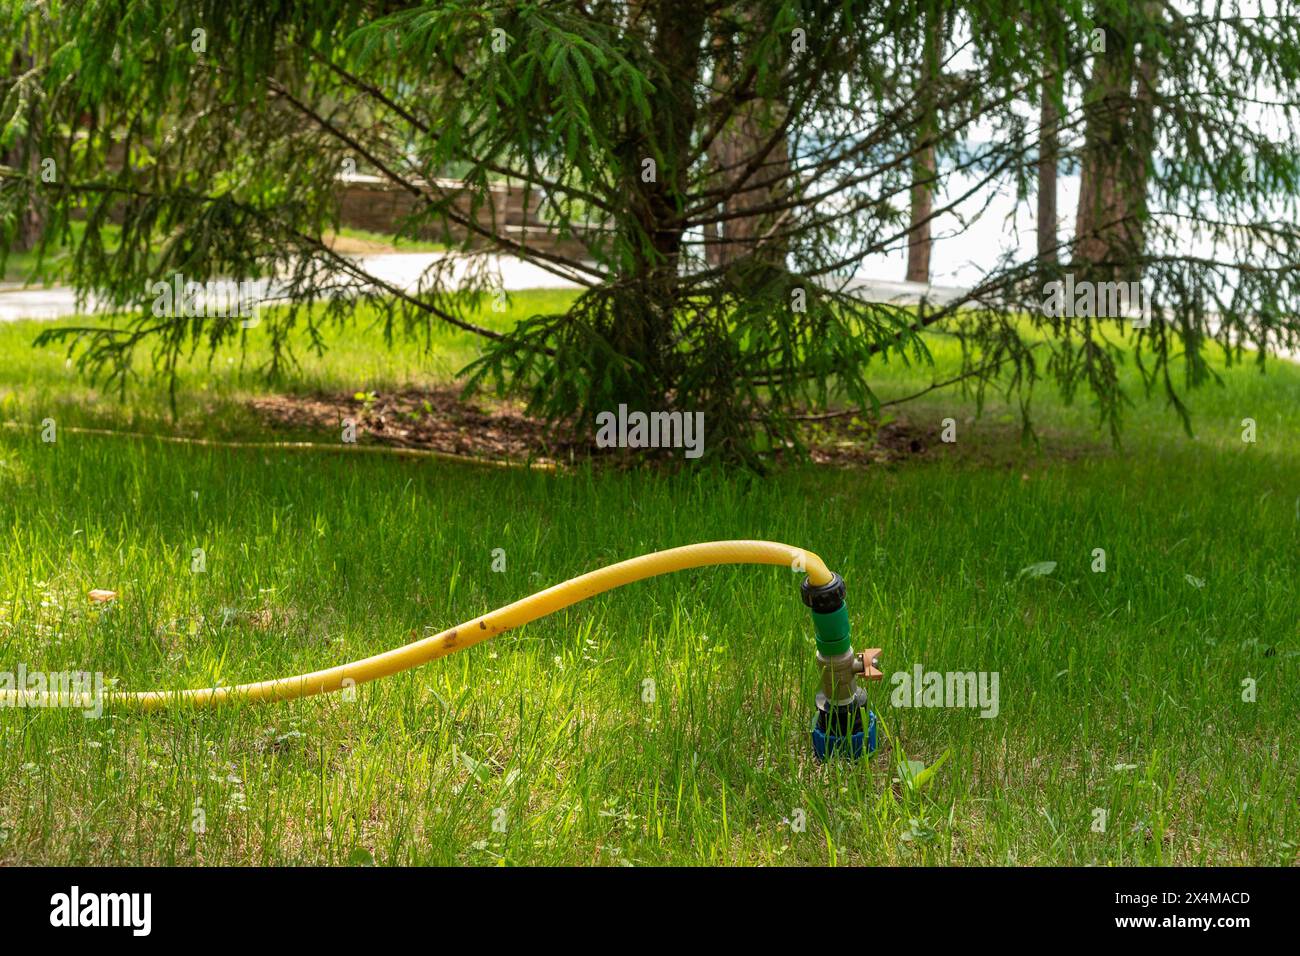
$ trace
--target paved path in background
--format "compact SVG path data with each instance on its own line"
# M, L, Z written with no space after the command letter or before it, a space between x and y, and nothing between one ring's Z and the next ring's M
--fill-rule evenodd
M57 319L84 312L100 312L100 304L92 297L84 310L79 309L73 290L67 287L23 288L16 284L0 285L0 322L27 319ZM424 272L444 257L438 253L392 253L357 257L368 273L376 279L406 291L415 290ZM563 279L544 269L514 257L495 256L490 259L490 268L499 273L504 288L508 291L538 288L553 289L576 288L575 284ZM218 280L213 283L215 296L232 302L238 291L237 283L231 280ZM275 299L275 284L270 280L261 280L253 285L258 298ZM464 275L468 264L460 260L453 264L451 276Z
M100 311L92 296L85 311L79 309L72 289L64 287L24 288L16 284L0 284L0 322L27 319L56 319L88 311ZM406 291L416 290L423 273L443 257L440 253L392 253L357 257L368 273L378 280ZM959 286L929 286L919 283L860 279L848 286L870 301L914 304L926 295L934 304L943 305L962 297L967 290ZM508 291L531 289L573 289L578 285L531 263L510 256L492 256L488 267L500 275L503 288ZM218 281L214 292L232 301L238 290L234 281ZM255 285L257 296L274 299L272 282L264 279ZM463 275L468 267L463 259L453 265L452 276Z
M32 288L0 284L0 322L25 319L52 320L77 314L82 311L98 312L98 304L90 298L87 310L79 310L73 290L66 287ZM924 297L934 304L942 306L962 298L968 291L965 287L870 279L855 279L847 287L867 301L913 305ZM424 272L445 257L440 253L393 253L357 257L368 273L378 280L405 291L416 289ZM578 285L535 265L510 256L490 256L489 268L499 274L503 288L508 291L531 289L573 289ZM218 281L213 292L227 301L234 301L238 288L234 281ZM255 296L264 299L275 299L273 285L269 279L255 283ZM1300 351L1278 349L1278 356L1300 363ZM452 276L463 275L469 265L462 259L453 263Z

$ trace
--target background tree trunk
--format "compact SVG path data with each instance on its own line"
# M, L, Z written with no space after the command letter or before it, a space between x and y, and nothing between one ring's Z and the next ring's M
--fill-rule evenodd
M910 198L910 222L906 281L929 283L932 245L931 219L937 168L935 140L938 133L937 100L937 87L940 81L940 63L944 23L942 5L937 5L928 9L926 16L923 63L918 85L918 99L921 105L916 140L916 152L913 159L913 181Z
M909 230L908 260L905 279L913 282L928 283L930 278L930 263L932 247L931 223L930 218L933 207L932 183L925 181L933 178L936 169L934 145L921 147L914 164L913 184L911 188L911 226Z
M11 251L26 252L34 247L42 232L43 218L37 203L33 200L19 213L14 234L9 246ZM38 157L27 155L28 149L20 142L0 154L0 164L15 169L25 169L30 176L39 177L40 171ZM31 68L33 58L24 50L15 53L11 62L11 76L17 77ZM29 139L37 139L36 134Z
M714 265L725 265L761 253L764 260L778 263L784 260L786 243L764 238L769 232L780 227L771 214L746 214L747 210L759 208L778 201L786 190L785 179L789 171L788 141L783 134L767 153L758 169L720 207L729 217L707 229L705 235L713 241L706 249L707 260ZM734 185L745 166L765 148L780 120L779 106L766 116L771 104L750 103L740 107L731 124L715 141L709 151L712 164L720 171L717 181L724 187ZM753 183L779 179L771 184L754 188Z
M1058 186L1059 138L1058 125L1060 118L1055 98L1058 78L1054 71L1047 71L1044 76L1040 108L1040 125L1038 141L1037 184L1037 258L1044 263L1057 262Z
M1076 225L1075 260L1096 268L1107 262L1125 262L1141 255L1144 249L1143 222L1146 215L1146 191L1154 143L1154 90L1159 74L1153 53L1145 52L1139 57L1134 38L1117 28L1106 27L1106 51L1097 55L1090 87L1085 96L1086 127Z
M761 253L763 261L783 265L789 244L764 238L771 232L780 229L780 223L770 214L745 215L747 210L762 208L780 200L788 192L789 148L787 135L781 134L769 150L767 146L786 119L785 104L769 99L753 98L738 104L730 121L708 148L710 167L715 170L714 188L736 189L721 202L719 210L729 216L718 223L707 223L704 227L706 241L705 256L709 265L722 266ZM752 8L744 9L739 23L728 23L722 15L715 18L713 27L716 52L714 86L723 92L740 80L740 64L726 54L726 49L739 47L734 34L767 30ZM766 150L759 167L741 183L747 165Z

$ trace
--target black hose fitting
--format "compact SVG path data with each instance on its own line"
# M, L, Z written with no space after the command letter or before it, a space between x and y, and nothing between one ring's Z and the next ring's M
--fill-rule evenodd
M816 614L829 614L838 610L845 604L846 586L840 574L832 572L831 582L820 586L812 586L808 578L803 579L800 590L802 602Z

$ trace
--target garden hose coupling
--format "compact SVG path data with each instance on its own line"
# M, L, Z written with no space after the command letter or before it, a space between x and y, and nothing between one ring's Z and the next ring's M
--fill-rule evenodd
M834 572L829 583L815 587L806 578L801 585L801 598L812 614L816 644L816 658L821 677L821 685L816 697L816 712L811 731L814 753L820 761L836 753L855 759L876 750L876 718L868 705L866 690L859 684L859 680L881 680L884 674L879 668L880 649L870 649L856 654L851 646L849 618L845 601L846 587L840 575Z

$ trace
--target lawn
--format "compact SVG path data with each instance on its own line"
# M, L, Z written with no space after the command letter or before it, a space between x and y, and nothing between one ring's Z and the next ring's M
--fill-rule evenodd
M0 429L0 670L100 670L121 689L193 687L291 674L358 658L410 641L614 560L699 540L763 537L813 549L846 578L856 646L882 646L886 681L869 689L887 739L871 761L816 763L807 738L817 680L810 623L791 572L766 566L705 569L632 585L424 667L340 695L211 711L84 718L76 711L0 710L0 864L257 864L1294 864L1300 860L1300 641L1295 560L1300 531L1300 367L1226 369L1223 383L1193 393L1194 439L1159 398L1145 399L1126 372L1135 403L1121 449L1112 448L1087 404L1066 407L1045 388L1034 397L1042 444L1022 447L1014 409L995 400L976 419L972 403L951 389L895 410L936 440L912 462L858 469L789 467L763 478L690 466L675 474L580 468L553 474L369 455L240 450L63 433L50 445L28 429ZM439 332L429 353L409 344L387 351L362 321L321 358L304 351L290 380L269 387L255 372L261 348L197 358L183 370L178 421L169 421L161 383L144 379L122 402L81 382L58 350L31 350L39 323L0 324L0 420L269 439L244 402L269 390L350 392L445 381L474 351L467 336ZM999 710L892 707L889 675L914 669L999 673ZM952 367L956 354L936 339L937 370L882 366L883 397L912 393ZM561 293L516 295L511 313L481 317L504 325ZM932 763L950 755L924 787L911 786L901 762ZM936 441L943 418L957 419L957 443ZM93 587L119 593L108 605L86 600ZM1256 420L1257 442L1242 442L1242 418ZM1051 573L1020 573L1040 562L1057 562Z
M5 261L0 282L32 286L55 285L65 278L71 266L72 251L80 244L85 228L84 222L74 221L69 224L69 243L54 245L42 259L33 251L10 252ZM388 236L363 230L344 227L323 237L326 243L340 252L360 255L399 252L432 252L444 249L445 245L436 242ZM108 250L113 249L118 241L119 226L106 223L102 228L102 234Z

